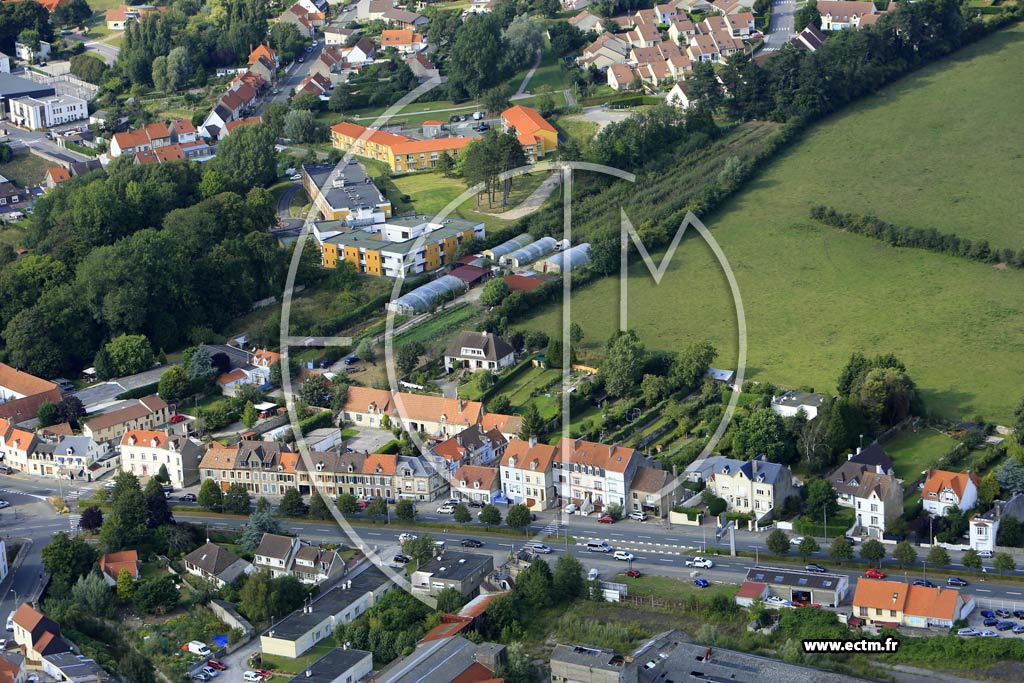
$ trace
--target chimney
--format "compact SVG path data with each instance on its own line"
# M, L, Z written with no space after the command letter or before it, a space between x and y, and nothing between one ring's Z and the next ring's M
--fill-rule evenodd
M854 458L854 453L850 452L852 453L848 453L847 457L848 461L852 460L853 456Z
M858 445L856 452L857 456L858 455L862 452L862 448L859 446Z
M531 449L536 446L537 442L537 438L535 435L531 435L529 439L529 448L532 448Z
M752 474L756 475L758 471L758 460L755 458L751 460L752 468Z

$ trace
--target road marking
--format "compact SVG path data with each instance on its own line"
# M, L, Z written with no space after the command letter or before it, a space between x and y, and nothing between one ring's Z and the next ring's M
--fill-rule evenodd
M637 536L637 538L646 539L650 540L652 538L648 536Z
M1013 595L1018 596L1022 594L1019 592L1009 592L1008 590L1007 594L1009 595Z
M978 592L984 592L989 593L993 591L986 589L976 588L975 591Z
M676 561L675 560L667 558L656 558L659 560L657 561L666 562L672 563Z
M376 532L364 532L368 535L375 536L382 536L383 534Z

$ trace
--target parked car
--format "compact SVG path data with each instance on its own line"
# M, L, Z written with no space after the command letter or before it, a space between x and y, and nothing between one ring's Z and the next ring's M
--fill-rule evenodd
M344 361L344 365L351 365L360 360L357 355L351 355L346 357Z
M629 518L636 521L647 521L648 517L647 513L643 511L636 510L629 513Z
M202 671L198 671L192 675L192 680L203 682L210 680L210 676L206 674L206 673Z
M1015 626L1016 626L1015 622L1009 621L999 621L996 626L997 630L1002 631L1011 630Z
M1010 611L1005 609L996 609L994 615L1001 619L1008 619L1011 615Z
M854 537L848 535L844 537L846 541L852 545L853 545L857 543L857 539Z
M304 63L304 59L301 55L297 60L298 63Z
M615 522L615 518L610 515L605 515L600 517L597 521L604 524L611 524Z
M408 541L414 540L419 537L415 534L406 532L399 535L398 539L400 543L404 543Z
M1013 627L1012 632L1015 634L1019 634L1024 633L1024 624L1018 624Z
M578 511L578 507L575 503L571 503L564 509L565 513L569 514L573 514Z
M529 550L537 554L550 554L554 551L550 547L545 544L538 542L529 542L524 545L524 549Z
M694 585L700 588L706 588L710 586L709 580L702 578L698 578L694 580Z
M289 177L293 181L301 181L303 178L302 174L296 173Z
M995 626L999 623L999 620L993 617L983 619L983 626Z
M621 561L632 561L636 557L631 553L626 551L618 550L613 553L613 559Z
M793 537L790 542L792 546L798 546L803 542L804 538L805 537L799 536L795 537Z
M1019 610L1013 610L1013 616L1018 619L1024 619L1024 610L1017 609Z
M9 502L4 500L0 500L0 509L4 509L11 506Z
M862 575L866 578L877 579L883 579L887 576L883 571L874 568L870 568Z
M7 649L8 640L4 638L0 638L0 651L3 651Z
M964 587L969 585L968 581L958 577L952 576L947 578L947 585L953 587ZM1024 618L1024 616L1021 617Z
M982 550L977 552L978 558L988 559L992 559L993 555L992 551L986 550Z
M778 596L770 595L765 601L767 604L777 606L792 606L792 602Z
M243 675L243 680L247 682L256 683L262 681L262 677L254 671L246 671Z
M998 633L994 631L985 629L987 630L982 631L981 636L982 637L999 637Z
M981 632L973 628L962 628L957 631L957 635L967 637L976 636L980 636Z
M699 556L685 561L685 567L705 568L710 569L715 565L710 559L708 559Z
M478 500L472 500L468 502L468 507L473 508L483 508L485 502Z
M318 46L318 42L317 40L313 40L311 44L314 48Z
M626 577L634 578L638 578L642 576L641 571L634 569L629 570L625 572Z
M826 573L827 571L825 567L819 564L812 563L805 565L805 570L808 571L818 573Z
M215 669L222 671L227 669L229 667L216 659L211 659L207 661L207 665Z
M478 548L482 547L484 545L481 541L471 538L467 538L460 541L461 546L465 547Z
M188 493L181 496L180 499L183 502L193 502L193 503L197 501L197 495L190 493Z
M484 112L480 111L475 111L472 116L474 120L480 120L484 117Z
M991 610L985 609L980 611L980 615L984 618L991 618L995 617L995 613Z
M0 465L0 473L6 474L10 475L13 471L12 468L6 465Z
M393 557L392 561L397 564L407 564L412 561L412 558L406 555L399 553Z
M173 424L177 424L186 421L186 416L178 414L171 416L170 422Z
M914 586L922 586L930 588L934 588L937 586L933 582L923 579L916 579L912 582Z
M219 671L216 669L208 665L203 667L202 672L206 674L211 678L215 678L219 675Z
M456 506L449 503L445 503L438 507L435 511L439 514L454 514Z

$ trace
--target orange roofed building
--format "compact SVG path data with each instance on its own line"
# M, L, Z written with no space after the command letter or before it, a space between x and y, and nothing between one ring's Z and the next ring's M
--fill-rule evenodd
M345 405L342 410L343 419L358 426L383 427L387 428L399 421L407 430L427 433L431 436L448 438L473 425L479 424L484 414L483 405L477 402L401 392L393 394L387 391L353 386L349 391Z
M133 581L139 581L140 574L137 551L133 550L127 550L114 553L109 553L100 557L99 562L99 566L104 579L108 585L116 585L117 579L122 570L127 570Z
M556 129L548 122L534 109L521 105L515 105L504 111L501 116L501 122L504 133L514 129L529 161L534 162L557 149L558 143L558 135Z
M622 446L604 444L577 439L563 438L559 443L553 466L557 486L561 497L577 505L584 514L615 504L627 509L627 494L637 469L645 460L635 449Z
M972 473L968 470L958 473L934 469L930 469L927 474L921 494L924 510L930 514L940 516L945 516L950 507L956 506L963 511L972 509L977 503L980 480L977 474Z
M903 582L865 579L857 580L857 585L853 600L852 616L857 617L872 625L893 627L902 626L925 628L930 626L951 627L955 621L965 618L976 608L974 598L955 589L940 587L915 586Z
M7 418L16 423L35 418L39 407L45 401L56 403L61 400L61 394L56 384L46 380L21 371L4 363L0 363L0 418Z
M558 497L554 464L556 453L556 447L532 441L514 440L509 442L499 464L501 498L512 504L525 504L533 511L543 511L556 505Z

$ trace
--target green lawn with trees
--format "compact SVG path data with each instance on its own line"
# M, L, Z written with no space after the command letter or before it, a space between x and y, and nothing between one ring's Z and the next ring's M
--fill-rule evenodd
M973 117L961 116L973 132L991 126L990 105L1001 111L1006 74L989 77L1024 54L1023 28L1015 27L968 47L952 58L929 66L817 126L714 215L702 216L732 264L744 302L749 340L747 378L831 392L837 370L854 350L897 349L918 385L928 410L951 420L977 414L1006 423L1017 397L1004 389L1024 382L1021 349L1009 341L1024 334L1024 302L1019 297L1022 273L916 250L897 249L810 222L808 208L826 195L838 206L917 225L988 236L993 243L1001 243L999 231L1013 230L1004 219L1013 195L1003 183L1014 182L993 149L961 134L958 144L938 133L936 120L922 114L914 124L911 112L975 109ZM707 338L721 351L716 366L734 367L737 355L735 314L725 277L706 244L690 238L682 243L658 288L636 257L629 273L629 326L636 329L651 349L668 351L697 338ZM575 295L573 305L586 332L585 349L597 350L619 323L618 279L609 276ZM902 118L903 136L915 139L914 153L887 164L871 158L884 147L877 142L879 125L889 129L892 117ZM525 322L527 329L558 330L561 308L550 305ZM956 173L957 189L944 192L919 189L937 175L940 185L947 173ZM962 155L985 172L970 173L959 164L940 163L938 155ZM646 216L639 207L631 214L634 225L642 225ZM957 206L965 203L976 208L965 213Z
M899 433L882 446L893 460L897 477L909 482L917 478L921 472L935 465L938 460L956 444L954 440L938 430L923 427L916 430L908 429Z

